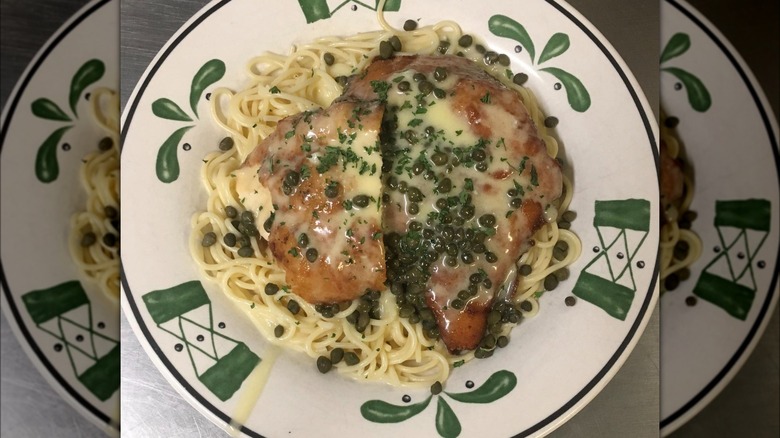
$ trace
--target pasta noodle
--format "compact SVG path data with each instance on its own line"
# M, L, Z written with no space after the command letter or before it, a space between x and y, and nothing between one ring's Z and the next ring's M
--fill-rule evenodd
M212 91L210 100L213 120L236 142L231 150L207 154L201 170L201 180L208 195L206 211L193 215L189 242L190 252L204 276L212 280L247 313L259 330L269 341L304 353L313 358L326 355L335 348L357 353L358 362L352 364L341 361L335 368L341 373L357 380L380 381L396 386L426 387L437 381L445 382L452 368L472 359L475 354L451 355L441 341L426 338L421 325L400 317L395 299L389 290L381 291L381 318L372 320L362 334L346 319L359 305L359 299L343 307L331 318L324 318L308 303L286 288L273 296L261 292L268 283L285 284L285 273L276 263L267 246L255 239L251 242L255 257L239 257L236 248L221 243L205 247L201 243L204 234L213 231L218 235L239 232L225 213L225 207L242 204L236 192L234 173L256 145L273 132L280 120L303 111L329 106L343 92L338 78L363 70L377 54L379 43L394 35L401 40L405 53L434 54L441 40L456 41L463 33L455 22L446 21L411 31L399 31L388 25L380 11L378 15L382 30L345 37L321 38L311 43L293 47L289 55L266 53L251 59L245 68L250 83L238 92L223 87ZM532 273L521 278L514 299L517 303L527 302L522 313L528 317L535 315L539 308L538 300L546 276L562 271L580 255L581 245L576 235L567 229L560 229L554 217L533 236L535 244L517 263L532 266ZM551 157L558 155L558 144L543 125L545 117L530 90L506 80L503 68L485 66L497 78L518 92L533 118ZM555 210L565 212L571 200L572 189L570 181L564 176L564 193ZM553 259L553 250L557 242L566 242L569 251L561 261ZM302 309L295 316L288 310L287 303L294 297ZM463 53L474 60L482 56L472 48ZM335 60L330 66L323 60L326 53L332 54Z
M98 145L98 150L90 153L84 158L80 173L80 182L87 195L86 209L72 216L70 222L70 231L68 244L70 253L80 272L98 285L101 291L113 300L117 300L119 295L118 214L119 202L119 152L118 148L119 118L119 97L115 91L107 88L99 88L92 92L90 102L90 111L94 120L106 135Z
M702 244L700 238L690 229L690 223L695 217L695 213L690 210L695 188L693 180L682 145L673 131L673 123L667 123L668 118L662 112L661 135L661 140L665 146L668 157L683 163L683 195L681 199L670 206L665 213L668 219L660 228L660 278L665 290L673 290L680 281L686 279L689 275L688 267L698 259L702 252Z

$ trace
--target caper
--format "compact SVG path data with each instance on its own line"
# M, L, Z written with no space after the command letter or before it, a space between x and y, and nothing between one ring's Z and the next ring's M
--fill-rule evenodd
M296 314L300 311L300 306L298 302L294 300L289 300L286 307L291 313L295 315Z
M115 207L111 206L106 206L104 209L104 213L107 218L112 219L117 217L118 215L118 211Z
M426 95L426 96L432 92L434 88L433 84L427 80L423 80L418 83L418 88L421 94Z
M470 264L474 263L475 260L473 254L469 252L463 252L461 255L461 260L463 263Z
M568 210L562 214L561 217L564 221L571 222L575 220L577 216L576 212Z
M496 338L494 335L490 334L490 335L485 336L480 343L482 347L488 350L495 348L496 342Z
M510 58L505 54L501 54L498 56L498 60L497 60L500 65L505 66L505 67L510 65Z
M276 338L280 338L284 334L285 330L284 326L281 325L277 325L274 329L274 335Z
M86 232L82 237L80 244L83 247L88 247L92 245L96 242L96 234L92 232Z
M498 60L499 55L496 52L492 51L487 51L484 55L484 60L485 64L490 65L495 64Z
M237 239L235 234L228 232L230 233L226 233L223 239L224 244L229 247L233 247L236 245Z
M448 158L446 154L442 152L435 152L431 157L431 161L435 164L433 165L441 166L447 163Z
M399 38L399 37L394 35L389 39L389 43L390 43L392 47L394 52L398 52L402 50L402 44Z
M411 86L409 82L404 80L398 83L397 87L399 91L405 92L410 90Z
M498 261L497 255L491 252L486 252L485 255L485 260L490 263L494 263Z
M419 82L425 80L426 80L426 78L425 74L421 73L418 72L413 75L413 79L415 82Z
M330 66L334 64L335 60L335 59L334 55L329 52L327 52L323 55L323 59L326 65Z
M313 262L312 263L316 261L318 257L318 250L315 248L308 248L306 252L306 258L309 262Z
M490 289L492 286L492 282L489 278L485 278L482 282L482 286L487 289Z
M229 218L233 218L237 217L238 213L237 209L234 207L230 206L226 206L224 210L225 210L225 215Z
M340 362L343 358L345 353L343 349L339 347L337 347L330 351L330 360L332 364L336 364Z
M203 237L201 243L203 247L207 247L211 246L216 243L216 234L213 232L207 232ZM104 243L105 241L105 236L104 238ZM113 245L108 245L111 246Z
M409 19L404 22L403 29L406 31L412 31L416 29L418 24L415 20Z
M330 371L332 367L332 364L331 360L327 357L323 356L319 356L316 362L318 370L322 373L326 373Z
M294 187L298 185L300 181L300 177L299 173L293 170L291 170L287 172L287 173L284 180L284 183L292 187Z
M500 312L496 310L492 310L488 315L487 319L487 323L489 326L498 323L501 319L501 312Z
M436 188L437 193L447 193L451 191L452 189L452 181L448 178L443 178L439 183Z
M343 87L346 86L349 80L347 77L342 75L343 76L337 76L335 79L337 83Z
M393 54L393 48L390 42L388 41L381 41L379 47L379 54L380 58L385 59L386 59L390 58Z
M101 151L106 151L112 148L114 143L111 137L104 137L99 141L98 145L98 149Z
M234 140L230 137L224 137L219 143L218 148L223 151L227 151L233 148L234 144Z
M344 355L344 360L346 364L350 366L357 365L359 362L359 357L353 352L346 352Z
M475 47L475 49L478 53L483 54L485 54L486 50L487 49L483 46L479 44L478 43Z
M527 276L532 272L532 268L531 266L527 264L524 264L520 266L518 272L521 274L519 275Z
M448 41L442 40L439 45L437 49L440 54L445 54L449 48L450 44Z
M557 278L559 282L564 281L568 279L570 275L570 271L566 268L562 268L554 272L555 277Z
M442 67L436 67L433 74L434 79L439 82L444 80L447 78L448 74L446 69Z
M238 255L242 257L251 257L254 253L254 249L250 246L242 246L238 251Z
M460 46L464 48L467 48L471 46L473 42L473 38L471 35L465 34L467 35L462 35L458 40L459 47Z
M486 160L486 153L484 149L477 148L472 151L471 156L472 160L480 162Z
M267 296L268 295L275 295L279 290L280 289L278 285L274 283L267 283L265 286L264 290Z
M335 182L329 182L324 191L325 196L329 198L334 198L338 196L339 187L339 183Z
M568 230L571 226L570 222L566 221L561 221L558 223L558 227L561 229Z
M408 213L411 215L417 215L419 212L419 204L415 203L410 203L407 208Z
M478 220L478 222L480 226L490 228L495 226L496 224L496 217L492 214L483 214Z
M368 313L366 312L360 312L358 319L355 325L356 330L361 333L365 331L368 326L370 321L370 317Z
M555 289L557 286L559 282L555 275L550 274L546 278L545 276L544 285L545 290L549 291Z
M368 206L370 202L370 197L364 194L354 196L353 201L354 205L355 205L361 208L364 208Z
M305 248L307 247L309 243L309 239L306 233L301 233L298 239L298 243L300 247Z
M503 348L507 346L509 342L509 338L505 336L499 336L496 342L496 344L499 348Z
M456 299L452 301L451 300L450 306L458 310L462 310L465 306L464 300Z
M437 395L441 393L443 388L441 382L437 381L433 384L432 383L430 390L432 395Z
M523 85L528 79L528 78L527 74L523 73L518 73L514 75L512 80L514 84L519 85Z
M480 162L475 165L475 169L480 172L484 172L486 171L488 167L488 163L483 161L481 162Z
M556 127L558 123L558 119L556 117L550 116L545 118L544 122L544 126L548 128L552 128Z

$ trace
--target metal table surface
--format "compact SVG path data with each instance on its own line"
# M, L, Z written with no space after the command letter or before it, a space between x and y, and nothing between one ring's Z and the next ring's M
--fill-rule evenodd
M0 313L0 436L12 438L41 437L76 437L91 438L107 436L62 399L34 367L22 349L3 313ZM48 39L66 20L86 4L88 0L38 0L34 2L23 0L0 0L0 51L2 55L0 89L0 107L4 107L13 88L29 62Z
M601 393L576 416L551 435L556 438L590 436L611 437L658 437L659 318L656 310L645 333L623 367ZM201 415L177 394L152 364L127 323L122 325L122 428L124 436L139 437L168 436L228 436L224 432ZM659 6L656 0L601 0L597 2L585 0L570 0L571 4L595 25L617 49L637 78L657 115L658 100ZM177 0L156 1L136 0L123 3L121 27L122 78L121 93L123 107L152 58L173 33L206 3Z
M755 349L734 378L713 401L697 415L670 436L670 438L688 438L731 437L742 436L775 438L780 436L780 347L780 305L774 309L766 330ZM686 0L707 18L732 44L749 66L765 93L777 121L780 114L780 30L777 25L780 14L780 3L775 1L753 0L732 0L717 2L709 0Z

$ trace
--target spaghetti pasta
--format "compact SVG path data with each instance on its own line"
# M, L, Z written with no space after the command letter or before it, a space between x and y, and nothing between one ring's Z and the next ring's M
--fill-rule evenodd
M377 292L380 317L371 319L364 331L360 333L348 319L361 304L361 298L341 305L332 317L326 318L312 305L301 299L289 288L264 293L268 284L285 284L285 271L280 268L263 239L250 239L253 257L240 257L238 248L223 241L211 246L202 246L203 235L212 231L219 236L240 234L236 224L226 212L226 207L243 204L236 190L235 172L254 147L272 133L283 118L308 110L327 107L341 94L345 76L362 71L377 54L380 42L395 36L401 41L405 53L434 55L441 41L457 41L463 33L455 22L446 21L411 31L401 31L391 27L379 12L378 18L383 30L346 37L330 37L293 47L289 56L268 53L252 58L245 69L250 83L238 92L222 87L211 92L212 119L234 139L235 148L206 155L201 171L201 180L208 195L206 211L193 215L189 243L190 251L202 274L211 280L244 310L267 340L301 352L312 358L336 356L336 369L342 374L361 381L377 381L403 387L426 387L437 381L446 381L452 367L474 359L474 351L459 355L450 354L441 341L427 337L422 326L399 316L399 307L390 289ZM549 212L552 217L534 236L534 244L517 263L530 266L531 272L519 278L513 298L527 318L535 315L539 310L538 297L544 289L544 280L552 275L566 275L566 269L581 253L581 243L575 234L558 226L556 212L565 212L571 200L571 182L564 176L564 194ZM545 117L531 91L510 81L500 66L484 66L487 70L517 92L528 109L551 156L558 156L558 143L544 125ZM563 241L568 250L563 257L554 258L554 249ZM463 56L476 60L482 56L472 47L463 50ZM505 325L501 334L506 336L510 329Z
M98 150L90 153L84 158L80 173L80 182L87 195L86 209L71 216L68 244L70 253L80 272L98 285L100 290L113 300L117 300L119 295L119 240L118 236L119 180L119 151L118 147L119 119L119 97L115 91L107 88L98 88L91 93L90 112L95 122L106 135L98 145Z
M677 122L676 118L671 118L662 113L660 130L661 136L663 160L673 160L682 173L682 195L670 201L664 213L666 219L660 229L660 277L664 291L675 289L681 280L687 279L690 274L688 267L698 259L702 252L702 244L700 238L690 229L690 225L696 214L690 210L695 188L691 169L687 162L682 145L674 131ZM662 180L670 178L668 174L677 170L662 166Z

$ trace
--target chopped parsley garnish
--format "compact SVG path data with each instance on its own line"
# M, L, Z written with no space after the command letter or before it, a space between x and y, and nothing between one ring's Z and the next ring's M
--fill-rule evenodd
M414 118L408 124L408 126L415 127L420 125L423 121L422 119Z
M377 81L375 80L370 82L373 90L377 95L380 101L387 101L387 93L390 87L390 83L383 81Z
M299 252L297 248L293 247L287 252L290 254L294 257L298 257L299 256Z
M461 366L464 365L465 361L464 360L460 360L453 363L453 367L456 368Z
M491 97L489 92L488 92L479 100L482 102L488 104L491 102Z
M289 139L293 137L295 135L295 131L293 130L289 130L285 135L285 139Z
M531 183L533 186L537 186L539 185L538 181L538 177L537 172L535 166L532 165L531 170Z
M281 90L276 86L273 87L269 89L270 93L274 94L278 94L281 93Z

